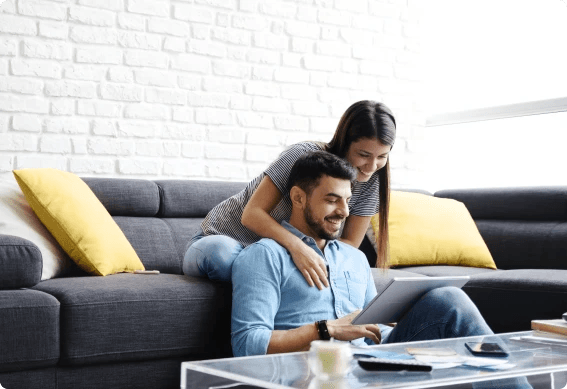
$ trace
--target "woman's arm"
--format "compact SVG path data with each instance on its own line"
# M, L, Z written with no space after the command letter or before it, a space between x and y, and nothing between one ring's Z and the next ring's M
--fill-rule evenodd
M271 238L287 249L290 253L294 262L303 275L310 286L316 285L320 290L329 286L326 267L321 257L312 249L303 242L296 236L277 223L269 213L272 211L282 198L282 194L269 176L265 176L258 187L253 194L244 209L241 221L244 226L258 235L262 237Z
M346 220L340 240L358 249L363 240L369 225L371 217L369 216L363 216L349 215Z

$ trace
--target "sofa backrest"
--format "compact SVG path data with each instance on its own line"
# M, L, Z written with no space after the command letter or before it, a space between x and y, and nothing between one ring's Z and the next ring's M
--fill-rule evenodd
M450 198L463 202L471 214L496 263L497 267L501 269L564 269L567 258L567 186L561 187L528 187L481 189L443 190L435 193L436 197Z
M226 182L179 180L155 180L108 178L83 178L123 231L147 269L172 274L182 274L182 263L186 245L208 212L217 204L245 188L246 182Z

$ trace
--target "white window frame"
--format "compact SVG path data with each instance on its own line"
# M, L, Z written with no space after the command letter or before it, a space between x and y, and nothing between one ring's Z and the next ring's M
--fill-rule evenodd
M567 97L558 98L503 105L453 112L442 113L433 115L427 117L425 125L427 127L473 122L534 115L562 112L567 112Z

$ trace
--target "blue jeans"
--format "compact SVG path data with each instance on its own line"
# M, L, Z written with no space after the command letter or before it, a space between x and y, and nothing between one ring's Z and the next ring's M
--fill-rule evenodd
M200 229L193 237L188 244L183 262L183 271L185 275L204 277L214 280L229 282L231 281L232 267L233 262L243 249L244 247L241 243L227 236L221 235L213 235L205 236Z
M493 334L475 305L461 289L453 287L445 287L435 289L427 293L419 300L413 306L393 329L388 332L384 331L382 343L392 343L440 339ZM475 383L471 384L473 388L484 389L492 388L497 389L527 389L532 388L525 377L519 377Z
M413 306L393 329L383 336L383 343L392 343L418 341L493 334L475 305L461 289L453 287L444 287L435 289L427 293L420 299Z

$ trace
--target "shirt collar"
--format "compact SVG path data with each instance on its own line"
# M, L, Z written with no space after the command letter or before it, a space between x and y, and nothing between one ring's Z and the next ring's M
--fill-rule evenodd
M303 241L305 242L309 242L315 245L315 242L313 238L306 235L300 231L288 222L284 220L281 224L282 226L299 238ZM338 250L339 246L337 240L333 239L329 240L327 240L327 246L332 245L334 245Z

